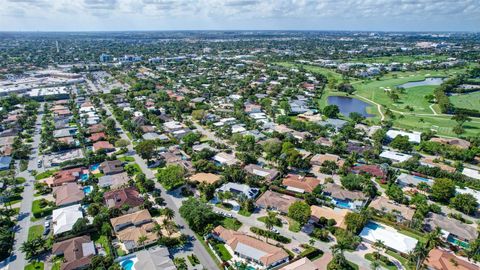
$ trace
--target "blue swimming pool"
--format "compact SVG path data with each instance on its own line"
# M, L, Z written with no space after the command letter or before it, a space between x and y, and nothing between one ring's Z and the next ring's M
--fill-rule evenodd
M81 174L80 176L80 180L83 182L88 180L89 179L89 175L87 174Z
M98 169L100 166L100 164L95 164L90 166L90 171L94 171Z
M353 207L351 203L347 201L339 200L334 200L336 206L340 208L347 209L353 209Z
M83 191L85 195L86 193L86 195L92 192L93 191L93 187L91 186L87 186L83 187Z
M132 270L134 263L132 260L127 260L123 262L122 263L121 265L124 270Z
M379 228L382 228L382 226L376 223L372 222L368 222L366 225L366 227L371 228L369 229L375 230Z
M429 179L418 176L413 176L414 179L424 182L428 183L429 182L431 181Z

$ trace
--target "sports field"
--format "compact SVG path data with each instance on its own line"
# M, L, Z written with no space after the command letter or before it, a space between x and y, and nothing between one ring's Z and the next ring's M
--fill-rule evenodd
M480 91L476 91L478 92L466 93L468 94L462 94L451 96L449 98L451 102L455 107L459 108L476 109L480 109Z

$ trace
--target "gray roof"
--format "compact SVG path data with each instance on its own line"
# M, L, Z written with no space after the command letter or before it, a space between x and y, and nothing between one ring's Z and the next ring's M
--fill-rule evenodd
M334 119L330 118L326 120L318 122L318 124L322 126L331 125L338 129L342 128L342 127L348 123L347 121L339 119Z
M176 268L173 262L170 257L168 249L163 247L156 247L154 248L140 251L135 254L138 260L135 264L135 269L150 270L175 270Z
M472 226L463 223L455 219L446 217L447 216L431 213L428 218L425 219L425 228L427 231L431 231L438 227L443 230L452 234L464 240L469 240L467 241L473 240L477 238L478 234L477 230Z
M350 201L362 200L362 201L367 199L365 195L362 192L358 191L350 191L345 189L341 186L336 184L328 183L323 190L323 192L329 194L331 197L343 200L352 200Z

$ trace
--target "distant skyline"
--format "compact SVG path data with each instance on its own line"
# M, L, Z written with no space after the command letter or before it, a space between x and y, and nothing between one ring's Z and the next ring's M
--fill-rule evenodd
M223 0L75 0L0 0L0 31L82 31L167 30L350 30L373 31L480 31L480 0Z

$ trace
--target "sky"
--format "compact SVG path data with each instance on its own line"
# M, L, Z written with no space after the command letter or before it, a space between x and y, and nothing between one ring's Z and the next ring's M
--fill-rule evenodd
M0 0L0 31L111 31L134 30L308 30L353 30L376 31L480 31L480 0L195 0Z

